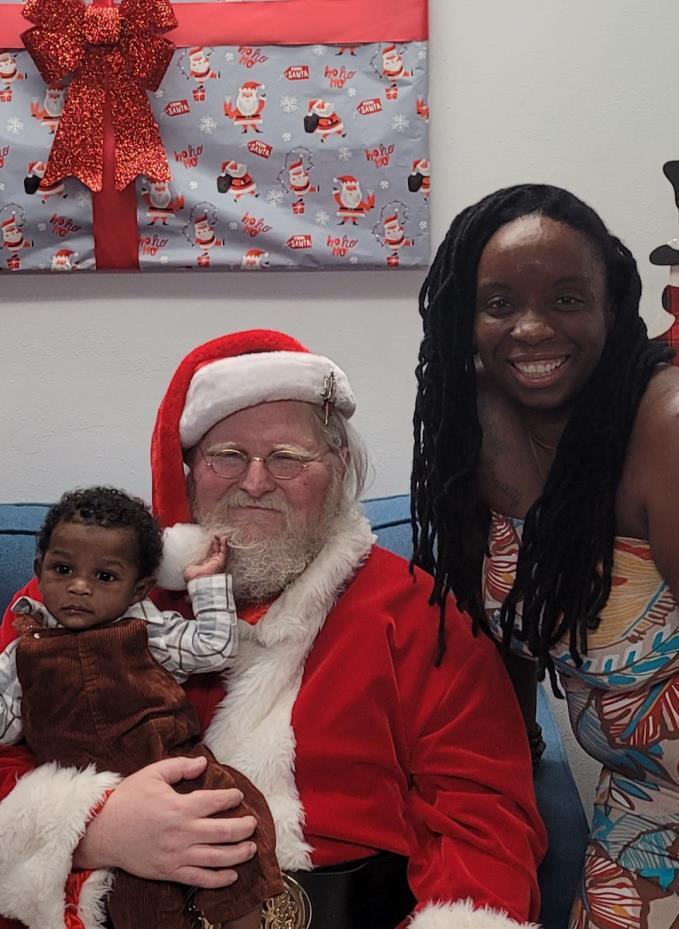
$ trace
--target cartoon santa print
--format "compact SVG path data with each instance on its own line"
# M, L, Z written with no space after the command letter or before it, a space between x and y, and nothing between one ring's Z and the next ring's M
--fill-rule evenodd
M222 174L217 178L217 188L220 193L230 193L236 202L245 195L258 196L257 191L256 184L251 174L249 173L245 164L232 160L233 161L224 162L221 167Z
M413 77L413 72L405 69L402 57L395 44L389 44L382 51L382 72L384 77L394 86L398 80L409 79Z
M331 135L336 134L343 138L347 136L342 121L335 111L332 104L321 99L311 99L308 104L308 113L304 120L304 129L309 134L319 134L322 143Z
M29 195L33 195L37 193L40 197L42 203L46 203L52 198L66 198L63 179L51 185L45 185L43 180L46 169L46 163L39 161L36 162L30 162L27 167L27 175L24 179L24 186L25 192Z
M52 258L51 267L51 271L70 271L77 270L78 266L76 261L78 253L66 248L64 248L57 251Z
M210 251L221 246L225 243L217 236L215 229L217 214L216 207L207 201L199 203L194 206L189 220L183 230L186 237L193 247L199 248L201 253L198 257L197 265L202 268L210 266Z
M0 85L4 85L5 89L10 89L13 83L26 79L26 74L19 72L16 60L16 55L8 51L0 51ZM11 100L11 93L8 99Z
M182 195L173 196L169 183L164 181L153 181L141 185L141 196L147 207L146 213L150 225L154 225L159 222L164 226L184 207L184 199Z
M194 101L202 101L206 99L205 82L218 78L219 74L213 70L210 61L211 49L201 46L197 46L188 49L186 53L186 57L188 61L188 73L180 62L179 66L186 76L195 83L193 94Z
M334 179L335 188L334 198L338 206L337 215L340 221L338 225L343 225L350 220L353 225L358 225L357 221L363 217L375 207L375 196L371 190L365 198L358 180L352 176L345 175Z
M252 248L244 253L241 265L241 269L246 270L260 270L268 266L270 256L268 252L258 248Z
M428 103L422 98L418 98L416 102L416 109L417 115L421 117L425 122L429 122L430 110Z
M65 101L65 92L64 88L47 86L42 106L34 99L31 104L31 116L40 121L42 125L48 129L51 135L55 133L62 115Z
M393 253L397 254L400 249L413 246L414 242L412 239L408 239L405 233L405 229L398 214L393 214L386 217L383 221L383 237L385 246L390 249Z
M24 225L22 212L19 207L19 219L15 211L7 212L12 207L6 207L0 215L0 233L2 237L2 246L4 253L9 255L6 262L9 270L20 270L20 260L19 256L22 251L33 247L33 242L25 237L23 231Z
M251 129L257 133L261 133L262 115L266 102L266 96L264 92L264 85L254 81L249 81L240 86L235 106L231 103L231 97L226 97L224 105L224 112L226 117L233 120L235 126L241 128L242 134L246 134Z
M409 191L413 193L417 192L421 192L424 198L425 202L428 202L431 189L431 174L430 163L425 157L414 161L412 165L412 169L407 181Z
M317 193L319 188L311 183L310 173L306 165L302 156L294 158L288 165L288 179L287 184L289 191L301 201L305 195L310 194Z
M207 213L202 213L193 219L194 239L194 244L202 250L207 251L212 248L221 246L223 244L216 236L213 225Z

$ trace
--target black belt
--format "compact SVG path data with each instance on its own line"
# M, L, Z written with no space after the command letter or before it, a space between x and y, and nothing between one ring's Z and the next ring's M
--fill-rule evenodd
M394 929L411 912L415 902L407 881L407 859L392 853L381 853L371 857L311 871L296 871L285 873L286 892L266 903L262 925L276 929L289 926L296 929Z

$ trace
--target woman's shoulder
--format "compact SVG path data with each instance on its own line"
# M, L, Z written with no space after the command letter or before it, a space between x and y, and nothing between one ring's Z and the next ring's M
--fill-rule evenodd
M654 427L675 420L679 425L679 368L672 365L662 365L651 378L640 402L637 419L640 427Z

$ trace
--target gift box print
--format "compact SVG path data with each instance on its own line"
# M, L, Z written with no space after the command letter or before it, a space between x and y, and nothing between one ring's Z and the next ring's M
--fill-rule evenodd
M18 256L19 270L117 267L263 270L270 269L404 268L427 264L429 256L429 202L431 190L428 141L426 10L424 4L401 4L406 18L399 17L399 4L378 2L385 23L355 26L349 9L355 1L244 0L225 4L173 4L180 25L168 37L179 39L158 88L147 96L170 170L163 177L139 175L126 191L115 192L109 175L102 192L93 194L77 180L68 177L56 192L42 179L69 86L45 84L27 51L0 52L0 227L3 236L4 270ZM206 44L199 39L249 36L250 42ZM210 28L196 21L196 10L209 13ZM109 128L106 140L109 158L115 147L115 135ZM237 11L225 29L222 13ZM311 34L334 41L310 42ZM363 41L382 33L385 41ZM281 11L277 23L271 11Z

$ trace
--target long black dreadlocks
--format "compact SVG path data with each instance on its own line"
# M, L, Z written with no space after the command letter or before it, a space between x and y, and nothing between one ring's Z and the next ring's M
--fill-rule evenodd
M541 214L583 233L603 257L608 291L615 315L601 358L576 400L542 493L526 516L515 582L502 608L503 645L507 649L515 627L517 603L523 601L521 627L516 631L537 658L540 679L547 668L554 679L549 647L567 633L571 654L578 665L587 649L587 630L595 628L610 592L615 528L615 497L638 404L657 365L672 358L671 348L649 340L639 313L641 284L634 258L588 205L563 189L545 185L519 185L497 191L460 213L453 221L422 288L419 302L424 331L417 369L418 390L414 418L414 454L411 488L414 554L412 561L435 577L430 602L440 605L438 665L445 651L445 600L451 590L460 606L472 615L475 630L486 625L481 589L481 573L490 519L488 508L478 496L477 472L482 436L477 406L474 337L477 268L483 249L499 227L524 215Z

